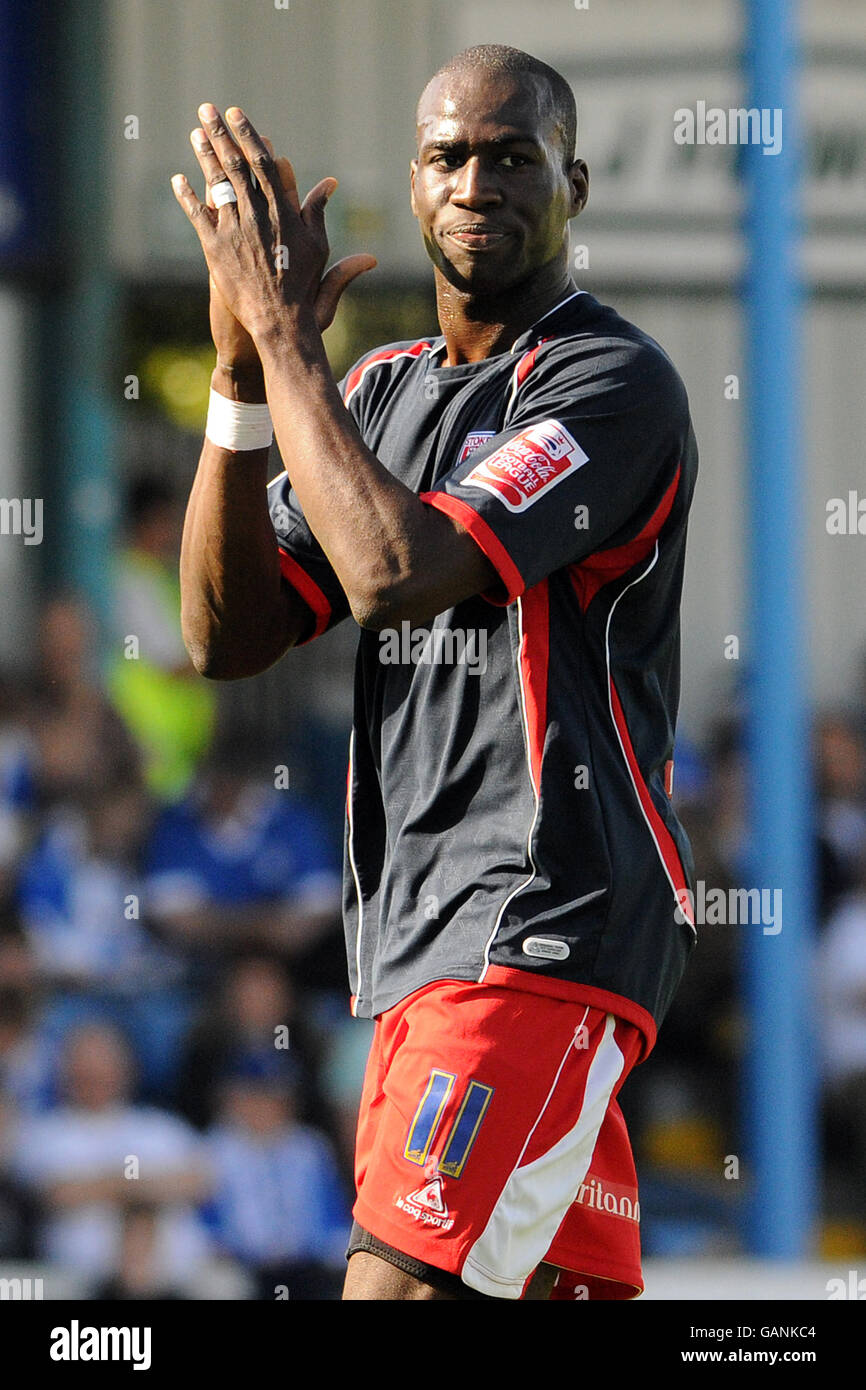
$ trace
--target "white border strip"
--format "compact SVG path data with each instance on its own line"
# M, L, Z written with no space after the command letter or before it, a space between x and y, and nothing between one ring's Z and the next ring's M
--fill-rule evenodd
M510 392L503 420L503 429L508 427L508 421L518 388L517 377L521 361L527 353L532 351L541 344L536 343L533 347L526 348L522 353L512 375ZM577 290L562 300L532 325L533 331L548 317L569 302L580 295L587 292L583 290ZM513 354L515 345L510 350Z
M497 916L493 929L485 946L484 963L478 982L483 982L490 963L489 952L500 927L505 911L513 899L534 881L537 875L537 870L532 851L532 843L540 808L539 788L536 787L532 769L528 720L523 680L522 657L525 638L523 624L523 610L522 599L518 597L517 601L519 633L520 637L517 650L517 672L520 695L521 719L527 767L534 798L534 809L527 839L527 856L532 869L530 876L510 892L503 903Z
M371 361L365 363L356 382L348 392L344 400L344 405L348 407L349 402L355 393L360 387L368 371L375 367L388 365L406 357L418 358L422 355L420 351L415 351L421 343L425 345L423 349L429 352L432 346L427 340L422 339L412 344L411 348L398 351L387 357L378 356L374 353Z
M609 612L605 632L605 649L608 704L612 722L628 773L641 813L656 847L659 858L674 895L677 906L681 907L681 899L670 873L652 824L648 817L638 790L615 717L611 693L612 681L609 638L611 623L617 605L630 588L642 581L654 569L659 557L659 543L657 539L652 558L645 570L625 587L613 602ZM693 935L698 938L694 925L689 922Z
M588 1171L613 1092L626 1063L615 1038L616 1016L606 1013L603 1032L587 1071L581 1108L573 1126L545 1152L521 1167L523 1156L552 1099L564 1067L575 1044L571 1038L544 1103L484 1228L468 1253L461 1272L462 1281L478 1291L503 1298L519 1299L527 1278L544 1259L569 1208L577 1196ZM583 1018L584 1024L590 1010L587 1006Z
M349 752L347 798L348 854L356 892L358 907L358 921L356 935L356 973L357 979L354 1006L352 1012L356 1016L362 993L361 960L361 943L364 921L364 911L363 900L354 853L354 825L353 802L355 730L353 726L350 737Z

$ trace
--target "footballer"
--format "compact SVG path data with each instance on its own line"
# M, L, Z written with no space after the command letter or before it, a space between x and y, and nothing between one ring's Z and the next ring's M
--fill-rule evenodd
M409 194L434 276L439 332L370 350L335 382L321 339L345 287L376 262L360 252L329 268L324 209L337 181L323 178L300 203L290 161L276 155L241 109L202 105L192 139L208 191L203 203L182 175L173 191L198 234L209 271L216 361L204 448L187 509L181 562L185 643L199 672L217 680L250 676L344 620L359 626L346 816L344 915L353 1013L376 1020L358 1122L354 1215L344 1299L630 1299L642 1291L637 1180L618 1092L630 1070L648 1056L693 946L691 851L669 799L680 676L680 611L687 523L698 461L685 389L659 344L572 280L568 228L588 201L588 169L576 152L575 98L562 75L522 50L486 44L458 54L430 79L419 100ZM267 483L272 430L286 471ZM470 636L484 662L460 660ZM400 648L394 634L424 634Z

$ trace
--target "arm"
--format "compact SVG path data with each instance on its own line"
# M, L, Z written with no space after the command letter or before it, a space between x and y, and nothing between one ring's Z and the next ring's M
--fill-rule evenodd
M254 675L268 668L290 647L294 645L309 624L310 614L302 599L281 579L277 543L268 511L266 487L269 452L265 449L241 452L222 449L205 439L185 518L180 561L182 631L195 670L211 679L231 679ZM216 368L212 388L229 396L225 376ZM254 391L240 387L234 377L233 399L253 400Z
M121 1176L107 1175L73 1179L64 1179L47 1186L44 1193L46 1202L52 1207L60 1209L74 1209L80 1206L106 1202L121 1205L145 1202L161 1205L180 1203L197 1203L207 1196L211 1187L210 1175L205 1171L191 1167L167 1172L151 1178L131 1180Z
M365 445L337 390L314 319L292 310L273 327L256 333L276 435L284 457L291 459L291 480L308 522L342 584L357 623L375 630L399 625L401 621L420 622L497 583L494 568L470 536L449 517L430 508L392 474Z
M495 583L495 570L467 533L453 519L429 508L391 474L364 443L340 397L322 343L314 295L329 253L324 227L324 206L333 189L325 179L312 191L301 210L288 161L285 175L246 118L237 113L235 144L214 107L200 108L218 171L204 169L211 181L229 177L239 199L212 216L180 175L173 180L174 191L198 232L212 277L232 312L247 330L258 351L277 438L305 516L340 581L358 623L372 628L425 619ZM251 164L261 189L251 187ZM274 256L275 246L288 251L285 257Z
M199 945L231 947L265 945L272 949L292 954L306 949L339 922L339 905L327 909L292 906L290 901L223 906L208 901L199 905L153 912L154 921L159 930L182 946Z
M211 679L233 679L257 674L269 667L304 635L310 624L311 612L299 595L281 578L277 544L267 507L268 450L233 451L218 447L206 438L188 503L183 534L180 565L182 631L195 670ZM211 276L210 323L218 358L211 384L216 392L238 402L258 403L266 401L262 367L254 343L227 306ZM357 255L340 262L320 281L313 307L318 327L326 328L333 319L341 293L354 277L376 264L373 256ZM225 177L202 130L195 130L191 139L209 184L205 216L217 223L209 188ZM295 187L288 160L275 160L275 176Z

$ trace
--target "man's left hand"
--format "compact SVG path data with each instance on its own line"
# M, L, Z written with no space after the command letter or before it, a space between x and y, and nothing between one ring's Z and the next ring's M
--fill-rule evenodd
M212 279L229 309L257 343L282 330L295 314L323 329L333 318L340 295L353 278L376 265L375 258L364 253L344 258L322 277L330 252L324 221L325 206L338 183L331 177L319 181L300 205L292 167L287 159L276 160L243 112L237 106L227 109L225 123L214 106L204 103L198 111L208 142L206 178L211 186L224 179L230 182L238 200L215 209L201 202L183 174L172 177L173 192L197 231Z

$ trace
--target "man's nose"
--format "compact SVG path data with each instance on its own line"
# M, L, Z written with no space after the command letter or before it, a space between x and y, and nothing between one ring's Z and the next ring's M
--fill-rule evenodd
M452 195L452 200L472 206L497 201L502 197L495 171L487 162L476 156L469 158L459 171L457 180Z

